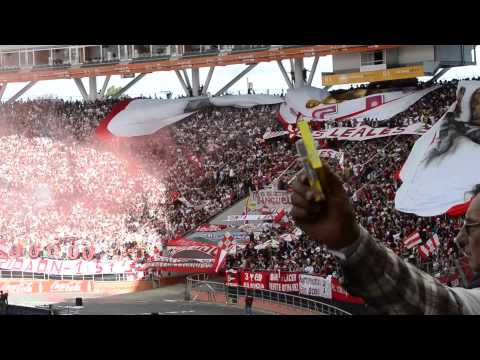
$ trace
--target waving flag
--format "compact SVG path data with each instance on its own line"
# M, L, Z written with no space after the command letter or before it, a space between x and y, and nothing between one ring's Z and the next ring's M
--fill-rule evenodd
M434 234L431 239L428 240L425 245L423 245L419 246L419 251L422 257L426 258L431 256L433 254L434 250L440 246L440 242L437 234Z
M472 195L472 191L475 185L480 184L480 172L478 168L480 153L480 81L462 81L458 83L457 100L437 123L416 142L400 173L400 177L403 182L396 194L395 201L395 208L403 212L416 214L420 216L435 216L447 213L451 216L464 214Z
M227 232L222 242L221 240L218 245L217 255L216 255L213 267L213 270L216 274L224 264L226 260L226 257L230 248L235 245L234 244L234 238Z
M413 248L417 245L421 243L422 243L420 236L421 235L417 232L415 232L403 240L404 245L409 249Z
M197 97L169 100L143 99L131 99L120 101L100 124L96 131L97 137L105 140L114 138L143 136L152 135L162 128L166 127L187 117L202 109L212 106L230 106L244 108L260 105L269 105L282 103L283 99L277 96L263 95L244 95L242 96L202 97Z
M415 91L408 91L372 92L366 89L357 89L338 95L333 95L323 90L320 92L314 90L317 88L304 88L288 90L285 103L281 105L279 112L279 121L283 124L285 128L290 124L295 124L299 114L314 121L341 120L355 118L361 120L365 118L375 118L380 121L387 120L404 111L430 92L438 87L432 87Z

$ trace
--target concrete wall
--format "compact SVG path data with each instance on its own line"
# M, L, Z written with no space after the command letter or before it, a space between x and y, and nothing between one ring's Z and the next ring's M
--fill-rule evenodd
M406 65L424 62L429 61L435 61L434 56L435 54L433 45L414 45L410 46L403 46L398 49L398 65Z
M351 71L353 70L358 72L360 67L360 53L351 53L348 54L333 55L332 61L333 67L333 72L340 72Z

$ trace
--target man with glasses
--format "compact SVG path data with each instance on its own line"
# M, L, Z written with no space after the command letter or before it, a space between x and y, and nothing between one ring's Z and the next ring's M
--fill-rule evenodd
M292 205L291 213L297 223L312 239L325 246L338 258L343 271L345 289L353 295L362 297L369 306L378 313L393 314L480 314L480 229L480 185L473 190L473 197L465 217L465 223L456 238L456 242L469 259L472 269L476 274L468 289L445 286L436 279L398 257L390 250L377 241L360 225L356 221L354 212L341 181L325 165L325 193L316 193L309 187L306 175L302 173L293 184ZM321 198L319 202L314 201L317 195Z

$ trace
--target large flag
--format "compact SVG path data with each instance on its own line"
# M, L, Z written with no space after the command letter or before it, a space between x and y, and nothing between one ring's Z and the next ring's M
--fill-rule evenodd
M283 99L277 96L263 95L241 95L239 96L205 97L198 97L169 100L143 99L131 99L120 101L100 124L96 130L96 134L99 138L106 139L152 135L161 129L185 118L204 108L212 106L229 106L245 108L261 105L269 105L282 103Z
M480 81L462 81L458 83L457 94L457 100L437 123L416 142L400 173L400 177L403 182L396 194L395 201L396 209L403 212L416 214L420 216L435 216L447 213L452 216L464 214L471 199L473 189L480 181L479 161L480 157Z
M224 238L223 240L219 242L218 247L217 254L214 261L213 270L217 274L220 269L226 262L226 257L231 247L235 245L233 236L232 236L228 233L226 233Z
M315 97L315 92L303 89L293 89L288 91L286 98L286 102L282 104L279 110L279 119L283 124L285 128L290 124L295 124L298 116L301 115L314 121L340 120L354 118L361 120L365 118L374 118L380 121L387 120L404 111L430 92L438 87L428 87L430 88L420 90L400 91L381 92L364 89L356 89L340 95L336 95L320 93Z
M403 242L405 246L409 249L413 248L422 242L420 236L421 235L417 232L416 232L412 234L411 234L404 239Z

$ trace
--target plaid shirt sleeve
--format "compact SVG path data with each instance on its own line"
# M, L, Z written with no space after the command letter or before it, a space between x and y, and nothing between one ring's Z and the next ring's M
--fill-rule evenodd
M360 239L346 251L346 258L340 262L344 273L344 280L343 287L353 295L362 297L373 309L382 314L463 314L463 303L462 296L458 296L458 292L451 289L394 254L391 250L378 243L365 229L361 228Z

